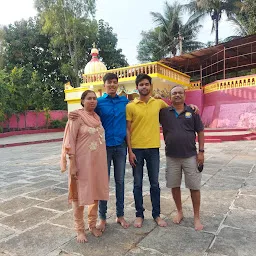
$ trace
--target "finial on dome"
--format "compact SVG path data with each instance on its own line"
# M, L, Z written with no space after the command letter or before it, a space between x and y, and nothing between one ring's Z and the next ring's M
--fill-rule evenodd
M93 48L91 50L91 55L94 56L98 56L99 52L97 48L96 47L96 43L95 42L92 44Z

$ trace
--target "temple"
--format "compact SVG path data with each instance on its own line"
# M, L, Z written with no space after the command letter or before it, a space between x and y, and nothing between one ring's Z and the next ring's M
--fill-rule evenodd
M104 88L102 78L108 72L115 73L119 78L119 84L118 95L124 95L131 100L138 95L136 90L135 81L136 76L141 73L147 73L153 78L153 94L159 94L164 99L168 99L170 90L173 85L182 85L186 90L186 102L196 104L200 109L203 121L206 127L215 128L256 128L256 83L256 35L240 38L221 44L170 58L161 59L157 62L145 63L133 66L108 70L98 57L99 53L95 46L91 51L92 59L85 67L83 77L83 82L80 87L74 88L69 84L65 84L65 99L68 104L68 112L81 107L80 102L80 97L83 91L87 89L91 89L95 91L98 97L104 93Z

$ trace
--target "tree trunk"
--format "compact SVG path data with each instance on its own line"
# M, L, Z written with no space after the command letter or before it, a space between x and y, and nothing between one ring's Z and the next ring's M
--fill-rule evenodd
M215 26L216 26L215 28L216 32L215 30L216 34L215 45L218 45L219 41L219 13L217 13L215 23L216 23Z

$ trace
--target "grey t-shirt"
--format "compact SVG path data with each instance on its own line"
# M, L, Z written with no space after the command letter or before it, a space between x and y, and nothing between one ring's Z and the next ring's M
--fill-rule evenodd
M160 113L159 119L163 129L163 133L166 146L165 151L166 149L166 155L170 157L185 158L193 156L197 154L196 147L196 132L204 131L204 126L199 115L194 113L194 111L189 106L185 105L185 108L183 112L179 114L176 111L172 106L162 109Z

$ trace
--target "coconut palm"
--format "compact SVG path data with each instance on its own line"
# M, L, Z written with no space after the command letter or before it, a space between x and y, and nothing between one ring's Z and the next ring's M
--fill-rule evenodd
M224 14L225 12L228 18L232 16L232 14L239 12L241 4L241 0L191 0L189 4L183 6L191 12L192 12L192 15L190 19L197 19L195 20L201 19L207 15L210 15L212 20L212 32L215 31L215 44L219 44L219 21L221 20L223 12Z
M185 52L195 50L203 47L204 44L195 40L197 34L199 30L202 26L198 24L199 19L189 19L189 21L184 24L182 22L183 6L175 2L172 6L167 2L165 2L164 10L163 14L156 12L151 12L154 21L157 25L159 29L158 37L159 43L164 51L170 54L171 53L174 57L177 53L177 47L182 39L182 49L179 50Z

